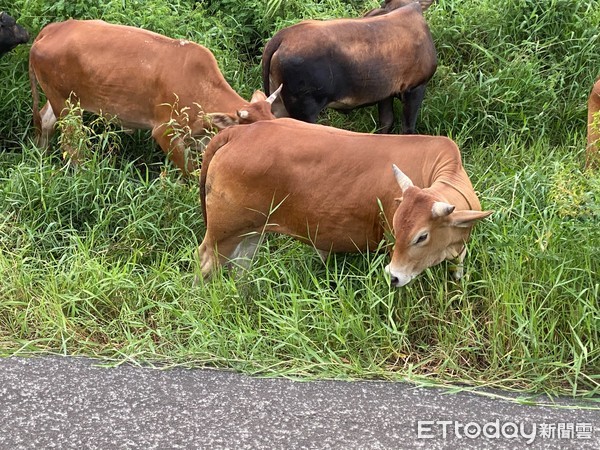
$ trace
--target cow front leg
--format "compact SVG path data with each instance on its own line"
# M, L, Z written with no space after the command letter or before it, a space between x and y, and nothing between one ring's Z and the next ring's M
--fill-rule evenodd
M393 96L385 99L378 102L379 129L377 131L378 134L386 134L391 132L393 125L394 121L393 102Z
M421 106L425 93L426 84L423 84L412 89L404 93L402 97L403 105L402 128L402 134L416 134L416 123L420 106Z
M186 149L184 140L182 137L175 135L172 129L165 124L153 127L152 136L156 141L163 151L170 159L182 172L186 177L190 174L197 168L194 160Z

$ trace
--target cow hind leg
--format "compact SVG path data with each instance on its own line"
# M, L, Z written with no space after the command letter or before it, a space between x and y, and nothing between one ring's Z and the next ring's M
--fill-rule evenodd
M202 275L205 280L209 279L217 268L232 263L243 270L248 269L259 245L261 240L261 236L257 234L244 237L242 236L236 236L224 239L214 242L207 230L204 240L198 248L198 258Z
M48 101L40 111L40 121L39 128L36 127L35 145L39 148L46 149L48 148L50 140L54 134L57 118L49 101Z
M207 236L206 235L201 244L198 248L198 259L202 276L205 280L210 278L219 265L217 252ZM197 284L199 281L198 277L196 277L194 284Z
M426 85L424 84L412 89L404 93L402 97L403 105L402 132L404 134L416 134L416 123L419 109L424 98Z
M83 124L83 109L79 107L79 103L73 94L69 100L59 100L58 106L56 100L46 104L42 110L42 129L45 131L48 141L52 134L51 131L57 128L53 125L58 121L53 111L57 111L62 107L59 117L60 120L59 127L61 133L59 139L60 148L63 158L69 157L69 161L74 167L78 167L80 158L79 151L81 144L81 136ZM44 112L47 106L48 110Z

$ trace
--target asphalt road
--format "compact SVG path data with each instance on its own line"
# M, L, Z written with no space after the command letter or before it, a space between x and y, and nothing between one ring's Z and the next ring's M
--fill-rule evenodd
M445 389L416 387L408 383L326 381L302 382L280 379L250 377L228 371L180 369L160 370L129 365L107 368L100 361L68 357L0 358L0 449L170 449L221 448L244 449L380 449L560 448L600 449L600 410L580 409L570 400L557 400L558 407L532 406L466 392L451 394Z

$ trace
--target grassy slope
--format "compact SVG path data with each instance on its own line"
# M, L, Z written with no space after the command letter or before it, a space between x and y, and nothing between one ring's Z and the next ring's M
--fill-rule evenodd
M391 291L383 276L386 254L335 256L325 267L311 249L281 236L267 240L251 271L236 282L226 273L207 284L192 286L197 267L192 255L204 232L196 184L182 182L143 132L130 138L109 130L87 141L92 150L84 169L71 171L56 153L43 155L30 144L30 97L26 73L28 46L22 46L0 60L0 70L7 81L0 86L0 314L0 355L48 351L142 361L229 367L250 372L315 377L361 377L406 378L588 395L599 391L600 347L600 176L582 172L586 95L600 69L599 40L600 8L598 1L552 0L468 1L440 0L427 14L439 53L439 68L427 94L419 125L421 132L452 135L462 147L465 163L485 207L497 212L477 227L469 247L466 278L459 283L450 281L444 264L429 270L406 288ZM146 27L173 36L185 36L211 47L228 79L245 97L260 86L258 64L261 46L273 31L300 18L357 15L368 6L354 2L330 1L326 5L287 2L275 17L265 20L263 2L252 2L238 15L235 0L210 3L212 10L193 9L190 2L145 2L145 9L114 0L99 11L80 2L15 1L11 11L35 34L45 23L70 16L95 17ZM372 130L374 123L372 107L343 116L329 111L322 121L354 130Z

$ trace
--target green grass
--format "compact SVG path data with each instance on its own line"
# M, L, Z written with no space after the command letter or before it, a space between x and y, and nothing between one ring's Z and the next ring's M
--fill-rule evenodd
M224 367L255 374L311 378L408 379L422 383L452 383L589 397L600 392L600 174L582 171L585 145L585 100L600 69L599 41L600 5L597 1L551 0L544 2L513 0L507 2L439 0L427 13L439 54L439 68L429 87L418 124L420 132L451 135L462 147L464 162L485 208L496 212L476 227L470 242L463 281L452 282L445 263L428 270L405 288L390 289L382 271L390 258L384 253L333 256L325 266L311 248L280 235L266 239L250 271L236 278L226 270L207 283L193 284L199 270L194 253L204 233L197 182L183 180L145 133L126 135L101 121L77 126L68 136L83 152L82 162L77 169L63 159L55 143L53 151L43 153L31 144L31 103L27 75L28 46L21 46L0 60L4 83L0 84L0 302L0 355L54 353L96 356L112 360L174 365ZM237 0L204 3L147 1L148 8L135 8L134 2L108 1L101 11L82 2L16 1L0 8L8 10L34 34L46 23L70 16L93 17L150 28L172 36L189 38L211 47L231 85L246 97L260 85L258 64L263 43L280 27L307 17L357 16L378 2L246 2L242 15ZM377 115L373 107L343 115L327 111L321 121L352 130L373 131Z

